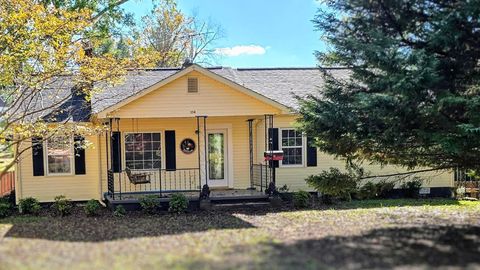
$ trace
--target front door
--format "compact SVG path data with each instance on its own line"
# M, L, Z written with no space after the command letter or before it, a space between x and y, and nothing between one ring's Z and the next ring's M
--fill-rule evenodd
M207 133L207 154L208 160L207 169L208 185L214 187L228 187L228 157L227 153L228 149L227 138L227 130L209 130Z

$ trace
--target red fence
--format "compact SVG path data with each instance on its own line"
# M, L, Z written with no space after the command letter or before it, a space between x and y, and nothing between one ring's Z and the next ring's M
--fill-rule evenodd
M2 196L9 195L15 188L15 172L11 171L13 172L8 172L3 175L0 179L0 197Z

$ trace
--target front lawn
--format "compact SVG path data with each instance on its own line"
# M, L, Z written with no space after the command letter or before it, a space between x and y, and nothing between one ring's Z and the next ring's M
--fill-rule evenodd
M307 269L330 268L347 269L398 268L480 268L480 203L449 200L377 200L346 203L334 207L321 205L309 210L251 208L219 209L209 212L198 212L180 215L164 214L150 216L137 212L129 212L126 217L114 217L105 209L99 217L87 218L79 207L74 211L73 215L62 218L43 215L37 217L27 216L16 216L0 220L0 269L188 269Z

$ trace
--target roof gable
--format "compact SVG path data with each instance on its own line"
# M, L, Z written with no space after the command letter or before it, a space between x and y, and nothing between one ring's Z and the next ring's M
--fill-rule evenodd
M107 94L103 94L104 98L108 100L108 93L114 95L113 102L108 106L100 110L95 111L100 118L105 118L113 114L116 110L118 115L118 110L147 95L193 72L196 72L212 80L225 85L228 89L232 89L242 94L271 107L276 109L280 113L290 113L290 108L257 92L251 90L207 69L194 64L184 69L175 71L176 70L165 70L166 72L161 73L167 76L160 77L161 80L148 86L137 92L130 92L130 95L118 101L119 94L118 96L110 91L115 89L115 88L107 90ZM95 101L99 101L98 97Z

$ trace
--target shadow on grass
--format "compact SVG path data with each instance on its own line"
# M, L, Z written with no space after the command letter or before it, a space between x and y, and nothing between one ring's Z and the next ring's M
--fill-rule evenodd
M111 212L105 209L99 217L87 217L82 213L75 213L71 216L63 217L39 216L17 216L4 219L0 219L0 226L4 224L12 226L4 236L6 237L40 239L63 241L97 242L142 237L150 237L179 234L193 232L200 232L210 230L254 228L251 224L230 214L224 214L200 212L176 215L170 214L152 215L148 215L138 212L130 212L124 217L114 217Z
M469 266L473 268L480 267L480 226L465 226L459 227L445 226L396 228L372 230L363 235L328 237L316 240L304 240L290 245L280 244L270 244L271 249L265 261L277 264L275 268L289 269L298 268L380 269L388 269L396 267L404 268L419 267L423 268L452 267L465 267Z

